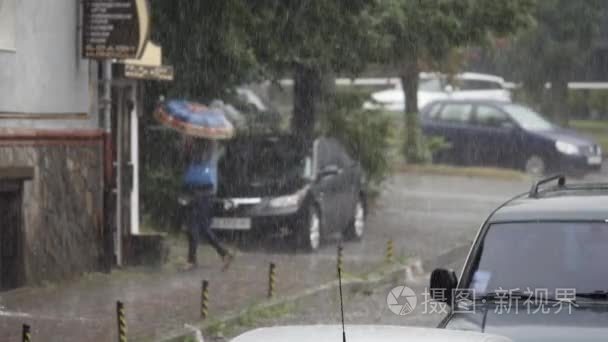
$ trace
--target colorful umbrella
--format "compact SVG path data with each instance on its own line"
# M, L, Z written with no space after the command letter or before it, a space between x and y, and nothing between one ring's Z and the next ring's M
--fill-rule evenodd
M210 108L202 104L181 100L168 100L159 105L153 115L164 125L172 128L182 133L192 136L203 138L219 140L220 139L228 139L234 136L234 127L227 119L223 111L217 108Z

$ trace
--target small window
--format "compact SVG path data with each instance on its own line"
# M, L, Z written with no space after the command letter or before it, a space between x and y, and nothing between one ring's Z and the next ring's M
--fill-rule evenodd
M443 109L440 115L440 120L444 122L456 123L460 123L462 124L470 122L472 106L471 104L452 103L444 105Z
M0 51L14 51L16 42L15 35L15 26L16 4L15 0L0 0Z
M338 141L334 141L336 152L336 160L339 167L344 168L348 168L353 166L354 162L352 158L351 158L346 150Z
M431 106L427 112L426 117L429 119L433 120L437 119L442 106L440 103L436 103L432 105Z
M478 80L460 80L458 83L460 90L495 90L503 88L501 84L497 82Z
M329 139L322 138L318 140L316 149L317 155L316 154L317 166L317 170L321 170L327 166L331 165L332 161L333 150Z
M324 138L319 140L317 147L317 169L321 170L326 167L331 165L335 165L342 168L346 168L352 166L354 162L342 146L336 139L330 138Z
M502 112L496 108L490 106L482 105L477 107L476 114L476 123L483 126L490 127L505 127L509 125L510 121L508 117Z
M443 87L441 79L437 78L430 78L428 79L421 79L419 82L419 91L439 92L443 91Z

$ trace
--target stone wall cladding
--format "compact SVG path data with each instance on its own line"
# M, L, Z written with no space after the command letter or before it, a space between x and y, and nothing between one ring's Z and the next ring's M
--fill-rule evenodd
M102 214L103 204L103 144L100 140L83 143L51 144L38 143L29 145L20 144L10 145L0 145L0 167L34 167L34 179L25 181L23 191L23 227L25 235L25 267L26 285L69 278L82 273L98 270L103 252Z

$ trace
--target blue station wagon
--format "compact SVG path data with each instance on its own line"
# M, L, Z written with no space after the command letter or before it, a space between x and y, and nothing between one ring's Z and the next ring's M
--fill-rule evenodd
M463 165L476 165L504 167L524 170L532 175L541 175L554 172L582 174L601 169L602 153L600 146L592 140L573 131L562 128L551 123L530 108L519 104L478 100L440 100L427 105L421 112L422 127L424 135L442 137L450 146L433 154L433 162Z

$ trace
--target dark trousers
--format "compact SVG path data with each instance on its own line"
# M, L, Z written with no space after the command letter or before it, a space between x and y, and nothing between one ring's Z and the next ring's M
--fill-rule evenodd
M214 196L209 194L198 194L194 199L190 205L188 212L187 222L189 230L188 262L196 263L197 248L200 240L200 236L202 233L219 255L223 257L227 254L227 250L222 246L216 236L211 229L211 223L213 212L213 204Z

